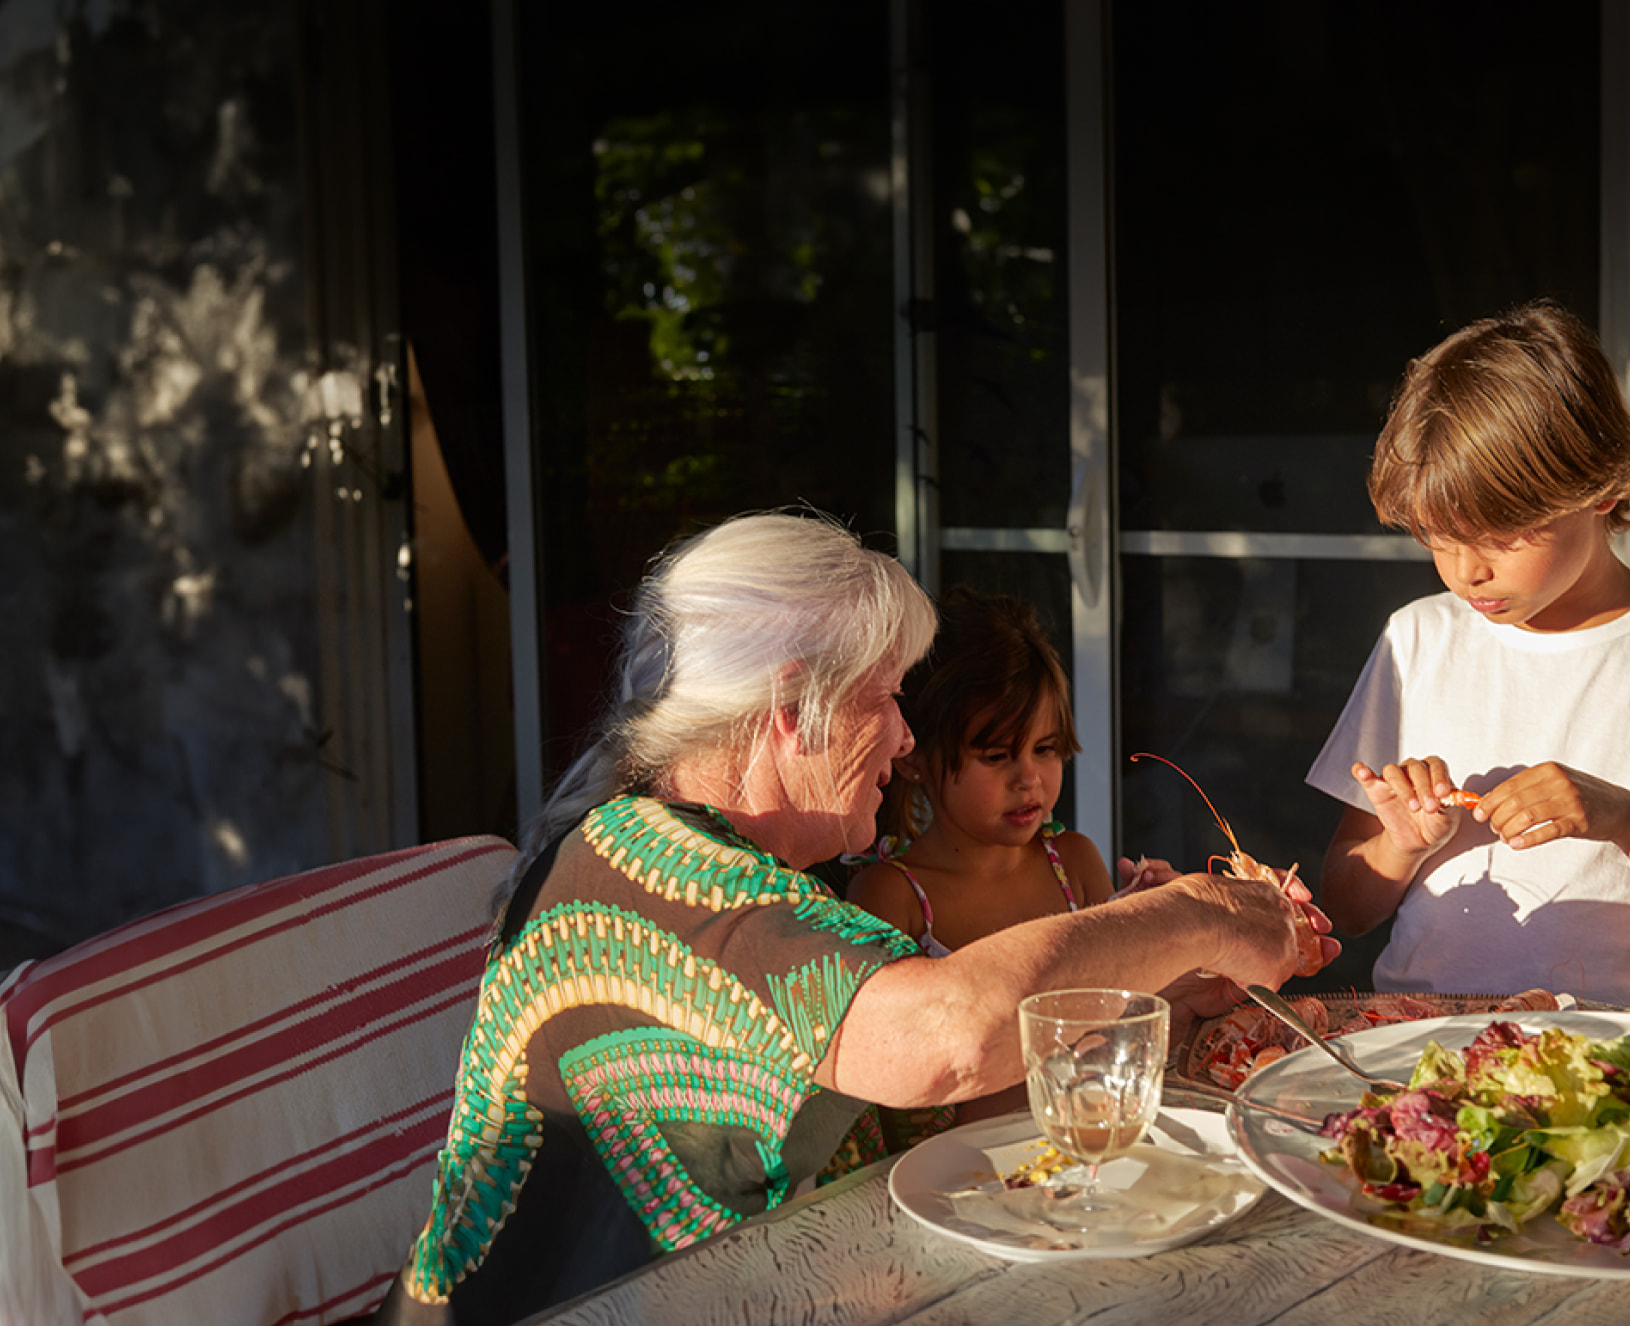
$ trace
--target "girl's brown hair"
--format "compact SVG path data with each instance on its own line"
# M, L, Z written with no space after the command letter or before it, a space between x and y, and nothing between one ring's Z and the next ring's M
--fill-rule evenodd
M1610 533L1630 527L1630 415L1615 375L1595 336L1579 319L1551 300L1540 300L1463 328L1408 365L1375 450L1367 487L1381 521L1407 529L1425 544L1439 538L1466 544L1513 537L1611 496L1618 500L1606 522Z
M1016 752L1038 712L1050 707L1058 716L1057 734L1065 759L1081 750L1074 726L1068 681L1059 657L1031 603L1006 595L983 595L963 586L950 590L939 606L939 627L929 654L904 679L900 707L916 740L916 755L930 778L950 777L961 769L965 751L1007 747ZM885 832L910 838L922 828L907 780L891 780L884 810Z

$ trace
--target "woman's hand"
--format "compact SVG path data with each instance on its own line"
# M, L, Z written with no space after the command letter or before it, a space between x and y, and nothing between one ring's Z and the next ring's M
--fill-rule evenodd
M1262 984L1276 989L1295 972L1298 962L1297 926L1298 913L1319 937L1322 967L1340 953L1340 943L1330 936L1331 921L1312 902L1312 895L1303 881L1280 872L1281 883L1208 875L1185 875L1171 883L1207 905L1219 956L1205 964L1205 969L1227 978L1237 985Z
M1174 1046L1180 1044L1194 1021L1224 1015L1238 1005L1244 997L1243 992L1226 978L1196 971L1188 973L1170 984L1160 992L1171 1005L1170 1039Z
M1555 762L1546 762L1519 771L1484 795L1472 812L1475 819L1488 823L1508 846L1520 850L1568 836L1611 843L1630 853L1630 791Z
M1196 1020L1224 1015L1248 998L1242 985L1254 983L1249 981L1237 982L1209 971L1192 971L1172 982L1161 992L1171 1004L1171 1034L1174 1044L1179 1043ZM1321 968L1339 955L1341 945L1329 935L1331 924L1321 911L1312 905L1310 892L1301 880L1284 871L1276 870L1289 903L1302 914L1318 935L1321 948ZM1258 982L1278 989L1279 982ZM1247 882L1229 880L1228 886Z

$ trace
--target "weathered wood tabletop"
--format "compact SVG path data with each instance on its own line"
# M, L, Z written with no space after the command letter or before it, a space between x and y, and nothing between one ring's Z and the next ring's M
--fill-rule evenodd
M1034 1326L1076 1323L1192 1326L1207 1323L1326 1326L1330 1323L1489 1323L1493 1326L1545 1323L1580 1325L1630 1322L1630 1282L1501 1269L1394 1244L1347 1228L1268 1191L1247 1213L1192 1245L1141 1258L1040 1263L1009 1262L933 1232L899 1211L890 1200L886 1161L688 1250L676 1253L599 1291L530 1320L525 1326L603 1326L632 1323L738 1326L993 1323Z

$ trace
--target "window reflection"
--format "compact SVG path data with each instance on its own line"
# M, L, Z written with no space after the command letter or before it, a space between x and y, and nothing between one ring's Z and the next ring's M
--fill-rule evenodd
M594 9L518 6L521 41L546 61L548 76L522 82L526 223L534 354L533 405L543 508L540 529L551 768L560 769L587 723L602 686L618 601L637 581L650 557L678 535L739 511L803 502L849 519L865 538L893 550L894 499L888 6L874 4L709 6L706 23L687 7L639 3Z
M1067 216L1064 182L1064 66L1061 58L1063 7L1055 0L1022 0L993 25L973 5L927 5L934 64L934 212L937 253L934 325L938 343L941 516L947 526L1062 528L1069 501Z
M1541 294L1553 294L1593 322L1597 296L1600 9L1595 3L1549 7L1540 23L1533 5L1505 0L1322 2L1124 5L1115 7L1116 262L1123 523L1129 528L1376 532L1361 482L1370 447L1405 362L1456 326Z

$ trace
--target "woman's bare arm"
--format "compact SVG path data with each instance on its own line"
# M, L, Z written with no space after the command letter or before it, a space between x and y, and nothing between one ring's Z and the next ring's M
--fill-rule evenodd
M1294 902L1270 884L1191 874L1156 888L1069 915L1042 918L992 934L942 959L907 958L888 965L862 985L815 1075L818 1084L885 1105L908 1107L965 1100L1011 1085L1023 1077L1017 1030L1017 1005L1026 995L1050 989L1089 986L1160 990L1196 968L1207 968L1242 984L1257 982L1277 987L1293 973L1296 960L1292 910L1306 901ZM1315 926L1326 932L1330 923L1314 910ZM1340 947L1326 939L1327 959Z

